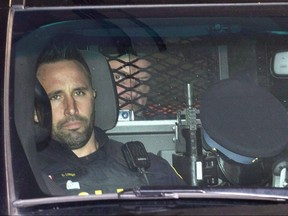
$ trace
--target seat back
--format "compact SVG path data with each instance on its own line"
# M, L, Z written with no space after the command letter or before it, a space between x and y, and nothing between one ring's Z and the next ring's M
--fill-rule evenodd
M94 51L90 51L82 50L81 53L89 67L92 79L92 84L93 88L97 91L97 95L94 106L95 112L95 126L96 126L104 130L112 129L116 125L118 116L118 101L116 92L116 88L114 83L114 79L111 72L110 73L110 68L107 61L105 57L99 53Z

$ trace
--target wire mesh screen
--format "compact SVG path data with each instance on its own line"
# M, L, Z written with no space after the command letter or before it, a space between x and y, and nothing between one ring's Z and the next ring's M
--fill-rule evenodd
M217 80L219 72L217 46L210 45L200 46L195 45L194 38L189 41L190 40L166 41L166 48L164 51L148 52L144 55L139 55L128 53L116 56L110 55L106 55L110 64L116 83L120 109L125 109L134 110L135 119L175 119L177 112L183 110L186 105L186 97L185 90L187 83L191 83L193 87L193 106L199 107L201 96L211 84Z

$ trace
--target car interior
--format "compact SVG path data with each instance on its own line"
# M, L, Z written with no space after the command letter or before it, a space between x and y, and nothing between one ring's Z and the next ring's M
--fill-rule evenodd
M145 8L121 7L117 10L101 8L81 8L38 9L32 8L25 11L16 10L11 35L10 88L11 93L10 102L11 134L15 134L11 139L11 171L18 196L14 204L19 207L31 206L44 202L41 198L63 196L62 190L39 170L36 156L45 146L51 130L51 111L49 99L35 75L37 57L51 39L75 45L81 52L88 65L92 75L92 83L98 93L95 102L95 126L104 130L110 138L124 143L135 141L143 143L147 152L151 152L167 160L183 178L187 185L200 188L236 188L244 190L252 188L271 189L270 194L285 193L287 185L288 153L288 118L287 114L288 102L288 34L287 15L271 17L262 15L259 11L249 17L241 9L237 16L224 10L215 11L205 16L197 11L197 7L184 8L182 12L171 13L171 8L160 7L162 14L151 8L149 14ZM35 109L39 120L37 124L33 121ZM32 25L32 18L38 16L39 20ZM116 193L112 198L119 198ZM73 197L73 201L81 199ZM56 201L50 198L51 203Z

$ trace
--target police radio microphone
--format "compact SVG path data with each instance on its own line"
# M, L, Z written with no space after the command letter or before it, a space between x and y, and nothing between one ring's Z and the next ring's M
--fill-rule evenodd
M147 184L149 185L149 181L146 174L146 168L147 170L150 166L150 159L146 150L142 142L136 141L132 141L124 144L121 149L128 166L129 169L135 172L137 171L142 174Z

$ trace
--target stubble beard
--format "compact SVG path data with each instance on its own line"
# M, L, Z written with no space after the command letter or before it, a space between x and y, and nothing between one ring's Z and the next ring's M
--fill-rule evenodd
M53 126L52 133L52 138L57 141L66 146L72 150L73 150L81 148L87 144L87 143L91 137L93 131L93 127L94 113L92 113L90 118L89 119L85 117L77 115L71 116L68 117L63 120L59 121L56 125L57 126ZM74 130L63 130L63 125L68 122L72 121L76 121L75 120L83 122L84 128L82 131Z

